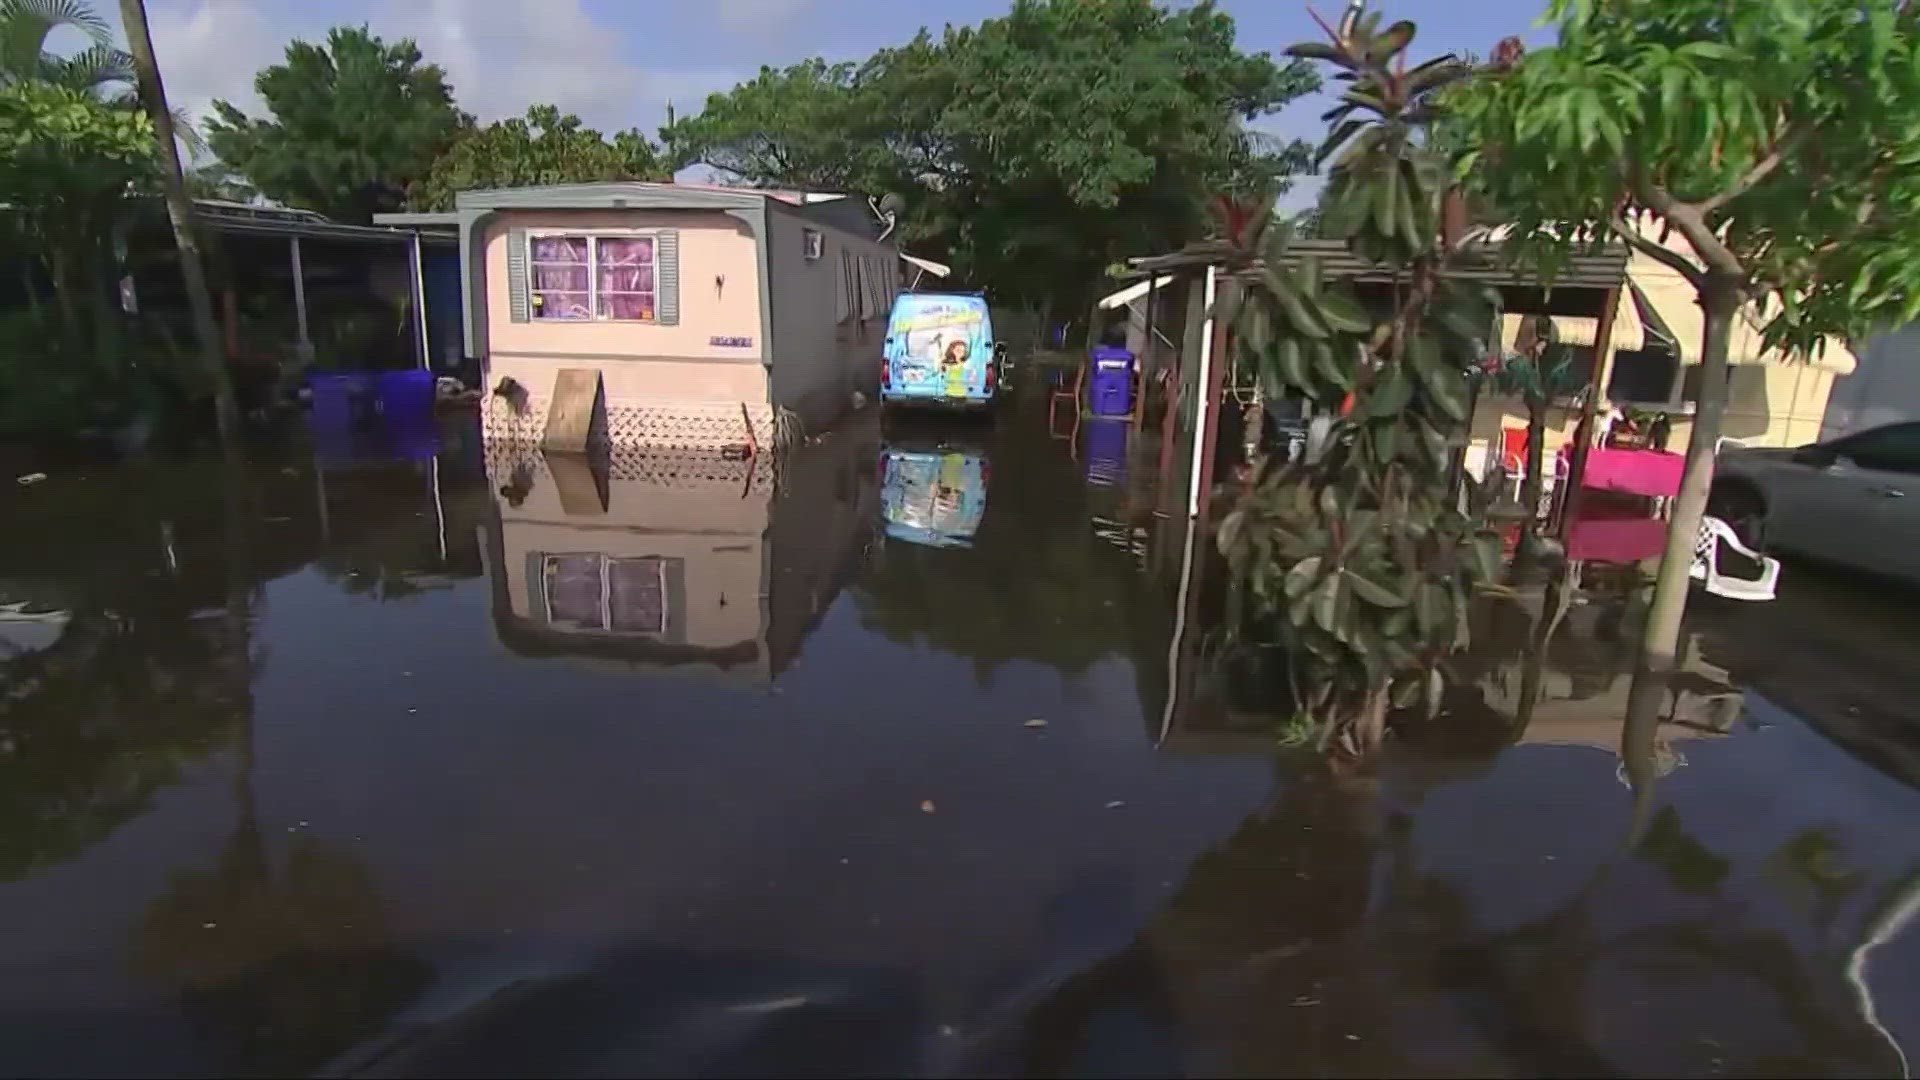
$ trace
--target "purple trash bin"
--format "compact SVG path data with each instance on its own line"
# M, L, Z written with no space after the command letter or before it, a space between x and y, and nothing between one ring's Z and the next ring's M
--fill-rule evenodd
M1117 417L1130 415L1132 409L1134 357L1125 349L1106 347L1093 349L1089 395L1092 413L1097 416Z
M387 423L411 423L432 414L434 405L435 377L429 369L417 368L413 369L380 372L377 378L375 388L376 409Z
M312 395L310 425L316 433L336 434L349 431L354 427L359 414L359 404L365 392L364 379L354 374L313 372L308 377L308 384Z

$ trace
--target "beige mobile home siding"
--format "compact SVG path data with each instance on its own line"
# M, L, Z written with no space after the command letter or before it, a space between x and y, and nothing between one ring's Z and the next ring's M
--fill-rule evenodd
M770 199L768 206L768 236L773 325L771 389L773 403L796 414L807 433L822 430L844 412L854 390L873 398L877 388L882 339L887 312L899 281L898 252L891 246L816 222L796 209ZM848 255L859 265L868 291L843 297ZM822 257L812 261L805 259L805 231L812 229L822 234Z
M743 405L760 441L772 439L770 397L765 363L767 343L760 339L759 261L755 238L738 219L716 210L529 210L500 211L487 226L484 242L487 345L483 418L488 436L523 442L539 442L555 377L565 367L596 367L602 372L609 437L619 444L710 447L747 441ZM513 321L509 294L507 246L513 230L609 232L672 229L678 232L679 322L673 326L609 322ZM492 393L504 375L511 377L528 391L528 408L517 412ZM745 345L716 344L720 339L744 339Z

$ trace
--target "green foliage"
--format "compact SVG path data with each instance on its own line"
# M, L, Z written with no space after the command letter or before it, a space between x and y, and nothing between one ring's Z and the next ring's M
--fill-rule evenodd
M661 131L674 167L704 164L756 184L778 184L806 190L881 192L903 179L892 167L897 152L884 141L889 122L866 83L856 78L860 68L852 63L830 64L816 57L780 70L764 66L755 78L739 84L727 93L710 95L702 112L672 123Z
M1527 252L1547 268L1610 230L1645 249L1632 218L1645 212L1689 241L1695 253L1675 267L1703 286L1709 271L1739 293L1780 295L1765 329L1772 341L1807 350L1827 335L1857 335L1920 317L1920 188L1920 7L1897 0L1811 0L1730 5L1707 0L1555 0L1548 13L1561 25L1557 46L1527 54L1465 88L1456 105L1465 135L1457 170L1510 212Z
M297 40L287 45L285 61L259 72L254 83L272 118L252 119L228 102L216 101L207 129L213 150L268 198L321 212L341 221L365 223L373 213L401 210L409 187L427 176L437 156L471 126L472 118L458 111L441 67L425 63L411 39L388 45L365 28L336 27L321 46Z
M1452 449L1469 421L1469 369L1486 353L1498 298L1446 275L1458 252L1435 235L1447 177L1416 139L1433 91L1465 74L1448 57L1407 70L1399 58L1414 33L1408 22L1377 29L1377 15L1341 29L1332 45L1297 45L1290 53L1331 62L1351 85L1329 118L1335 125L1319 156L1334 159L1323 229L1369 261L1386 264L1402 284L1390 306L1367 307L1353 282L1331 279L1315 257L1291 255L1291 229L1251 203L1224 202L1224 228L1242 295L1225 294L1233 363L1257 371L1264 394L1303 396L1324 412L1336 412L1351 394L1352 410L1335 422L1320 458L1260 475L1223 522L1218 537L1238 586L1241 621L1257 630L1278 631L1291 652L1298 707L1326 744L1362 756L1378 746L1393 707L1437 709L1443 687L1438 662L1468 644L1468 599L1498 573L1499 539L1451 498Z
M1642 667L1661 670L1674 664L1688 590L1685 563L1708 496L1726 392L1725 375L1732 324L1744 311L1762 320L1769 344L1801 352L1817 351L1832 335L1858 337L1920 316L1920 123L1920 8L1906 0L1804 0L1794 3L1722 3L1717 0L1553 0L1548 14L1561 25L1556 46L1523 55L1513 48L1454 96L1456 171L1512 218L1512 253L1551 274L1571 252L1612 237L1675 271L1696 288L1703 311L1700 396L1643 645Z
M1007 15L883 49L858 65L811 60L780 71L768 69L662 132L676 164L706 163L755 183L902 196L904 239L953 263L962 279L992 284L999 295L1077 311L1099 285L1100 268L1124 256L1175 246L1200 234L1208 192L1265 188L1304 165L1304 147L1261 139L1245 124L1317 85L1304 64L1276 65L1267 55L1237 50L1232 19L1207 2L1169 11L1146 0L1018 0Z
M31 80L57 83L84 89L106 80L92 77L109 68L117 69L121 81L130 81L131 71L123 53L110 48L110 29L106 21L84 0L0 0L0 86ZM46 51L48 39L56 30L73 29L88 37L91 47L74 57L63 57Z
M617 133L610 142L597 130L583 127L580 118L549 105L530 106L524 118L517 117L469 130L433 162L427 174L410 188L409 203L419 210L451 210L458 191L579 182L670 179L670 173L645 137L633 129Z
M0 198L20 209L53 201L66 202L125 193L133 182L149 175L156 153L153 128L144 113L117 108L81 90L32 80L0 88Z

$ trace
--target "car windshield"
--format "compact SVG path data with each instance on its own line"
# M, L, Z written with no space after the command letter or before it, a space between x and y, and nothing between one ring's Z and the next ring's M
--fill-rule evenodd
M1920 474L1920 422L1897 424L1856 433L1822 445L1825 449L1847 459L1862 468Z

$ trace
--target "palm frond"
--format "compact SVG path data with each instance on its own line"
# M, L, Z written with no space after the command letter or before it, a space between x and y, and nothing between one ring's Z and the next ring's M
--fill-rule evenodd
M111 39L111 28L106 18L98 13L87 0L0 0L0 22L11 22L15 20L29 20L46 25L49 30L59 27L70 27L82 31L97 42L104 43Z
M172 106L170 111L176 140L186 152L186 158L190 160L203 158L211 156L210 147L191 114L184 107ZM110 102L118 107L133 109L145 109L136 91L129 89L116 94Z
M192 116L185 108L176 106L170 110L176 139L185 149L190 159L200 159L210 156L211 149Z
M43 58L44 79L75 89L90 90L115 83L132 84L137 80L133 59L128 53L107 45L95 45L71 56Z
M111 26L84 0L0 0L0 86L42 76L47 62L46 45L48 37L56 28L68 27L81 31L100 47L111 42Z

